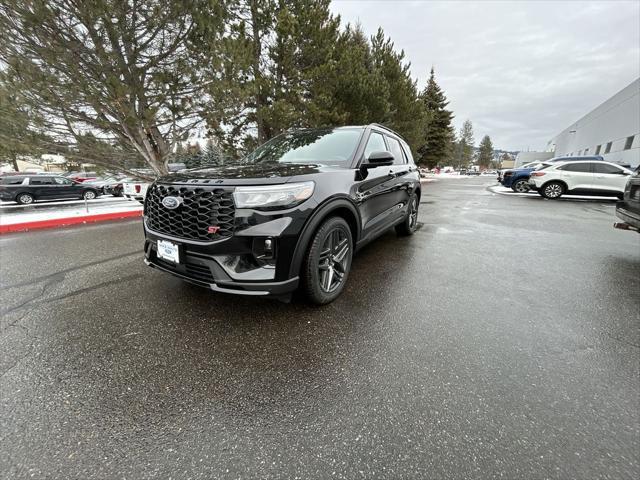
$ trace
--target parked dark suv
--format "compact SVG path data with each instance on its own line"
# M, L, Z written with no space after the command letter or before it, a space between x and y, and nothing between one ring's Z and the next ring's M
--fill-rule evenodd
M4 201L15 201L20 204L30 204L37 200L76 199L85 199L89 200L94 199L99 195L98 189L74 181L61 176L37 174L39 175L18 175L4 176L0 177L0 199Z
M377 124L367 126L313 129L285 133L265 143L235 166L189 170L159 179L148 190L144 206L145 262L149 265L219 292L286 297L300 286L312 303L323 304L332 301L342 292L348 277L354 252L364 244L394 226L399 235L412 235L416 229L419 202L421 193L419 175L406 142L396 133Z
M614 223L614 227L626 230L633 230L640 233L640 165L635 170L633 175L629 179L626 185L624 193L621 201L616 204L616 216L623 221Z

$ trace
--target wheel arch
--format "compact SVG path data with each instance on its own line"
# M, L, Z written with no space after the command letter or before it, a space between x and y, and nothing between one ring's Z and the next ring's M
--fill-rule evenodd
M354 248L361 235L361 223L360 216L356 207L352 201L344 196L340 198L331 200L324 204L318 207L312 215L307 221L298 239L294 252L292 261L290 267L289 276L294 277L299 274L305 254L313 236L324 221L331 216L338 216L344 219L348 224L351 230Z

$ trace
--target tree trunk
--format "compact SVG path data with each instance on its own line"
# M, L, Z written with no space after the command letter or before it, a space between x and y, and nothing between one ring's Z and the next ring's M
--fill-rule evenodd
M20 171L17 163L17 157L14 153L12 156L11 163L16 172Z
M253 43L253 70L256 88L255 97L256 119L259 143L261 144L268 140L269 136L267 130L263 117L264 109L267 103L267 99L264 91L263 78L260 63L262 52L261 35L260 30L258 4L257 0L252 0L250 6L251 11Z

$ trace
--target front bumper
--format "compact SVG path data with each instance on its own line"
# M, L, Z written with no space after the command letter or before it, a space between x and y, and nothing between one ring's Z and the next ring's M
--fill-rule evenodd
M195 241L167 235L150 229L145 216L144 222L145 234L145 264L181 278L195 284L220 292L247 295L279 296L287 294L298 288L299 277L291 272L291 268L300 234L315 203L310 201L306 208L297 207L292 211L270 212L262 212L246 209L235 209L235 230L232 236L209 242ZM178 245L179 263L174 263L158 257L157 249L158 240L165 240ZM267 239L272 247L267 250Z
M166 261L164 265L160 265L157 258L153 261L145 258L144 262L147 265L171 274L191 283L210 289L217 292L253 296L275 296L287 294L297 289L299 282L299 278L297 277L281 282L243 282L216 280L212 283L195 278L187 272L178 271L175 266L168 266Z

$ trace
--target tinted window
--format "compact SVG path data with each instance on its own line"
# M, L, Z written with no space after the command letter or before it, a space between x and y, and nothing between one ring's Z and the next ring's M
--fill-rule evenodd
M365 149L364 156L367 159L372 152L386 151L387 149L386 145L384 141L384 138L382 134L376 132L372 132L368 140L367 145Z
M348 167L360 139L362 129L311 129L284 133L267 142L246 157L244 161L250 163L295 163L324 164Z
M23 183L24 177L2 177L0 183L4 185L18 185Z
M393 138L387 136L386 140L389 146L389 150L394 156L394 164L403 164L407 162L405 158L399 141Z
M50 185L54 184L53 179L50 177L30 177L29 184L32 185Z
M595 173L606 174L621 174L622 172L623 171L619 168L605 163L603 164L594 164L593 167Z
M559 170L575 172L583 172L590 173L591 171L591 164L589 163L571 163L558 167Z
M403 149L403 153L405 154L405 158L411 163L415 163L414 162L412 155L411 150L408 145L404 142L401 142Z
M54 180L56 184L61 185L69 185L73 183L73 182L67 179L60 177L54 177Z

